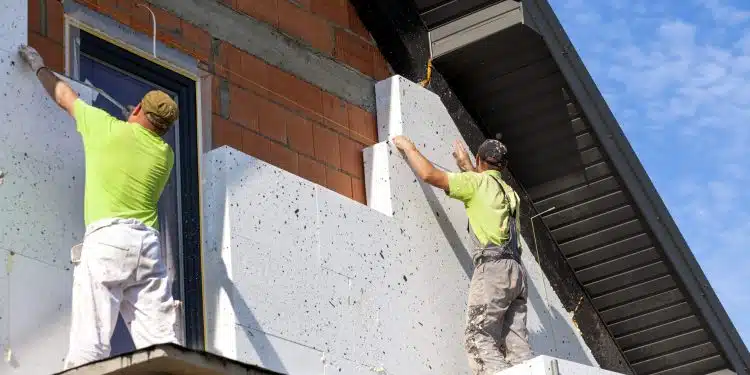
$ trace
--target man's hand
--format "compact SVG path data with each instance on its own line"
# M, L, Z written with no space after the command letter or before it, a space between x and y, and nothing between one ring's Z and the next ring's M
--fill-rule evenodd
M396 148L404 152L416 149L416 148L414 144L408 137L401 135L397 136L395 136L392 140L392 142Z
M72 116L74 116L74 102L78 99L78 95L66 83L61 81L50 69L41 69L46 67L41 56L33 47L27 46L21 46L19 49L19 55L30 67L35 73L42 85L50 96L59 106L65 110Z
M459 140L455 140L453 144L454 148L453 155L456 161L457 165L461 171L474 171L474 167L471 161L468 153L463 146Z
M23 45L19 49L19 54L24 61L28 64L33 71L37 74L40 69L45 67L43 59L39 53L32 47Z

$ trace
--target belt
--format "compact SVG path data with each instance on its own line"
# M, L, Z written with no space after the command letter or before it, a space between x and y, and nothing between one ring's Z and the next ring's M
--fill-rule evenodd
M474 258L475 267L483 263L488 261L505 260L514 260L521 264L519 256L511 251L484 250L482 250L481 253Z

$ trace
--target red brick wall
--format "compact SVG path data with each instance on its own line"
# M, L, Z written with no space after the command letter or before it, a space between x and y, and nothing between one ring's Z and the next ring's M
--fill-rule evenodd
M361 149L377 142L376 122L373 114L244 52L228 43L214 38L207 32L153 5L158 21L157 38L165 44L195 57L206 71L213 72L213 105L212 138L214 147L228 145L363 203L365 198ZM322 54L328 55L343 64L377 80L390 76L388 66L350 4L345 0L218 0L223 4L247 16L266 23ZM62 5L56 0L29 0L29 43L39 50L49 66L58 71L64 70ZM107 15L139 32L150 34L151 24L147 10L135 7L135 0L75 0L94 10ZM229 93L228 102L220 100L222 91Z

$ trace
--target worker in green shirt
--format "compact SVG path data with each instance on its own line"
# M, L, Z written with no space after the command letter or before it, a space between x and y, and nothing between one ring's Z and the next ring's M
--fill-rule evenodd
M44 87L57 104L75 119L77 130L82 136L85 159L84 219L86 230L82 245L71 249L71 260L74 265L69 351L65 363L66 369L108 357L110 353L110 341L119 313L123 316L136 347L141 348L160 343L178 342L175 332L176 306L171 293L171 286L159 242L157 205L174 164L174 153L170 146L162 139L178 116L177 105L165 92L150 91L128 115L127 121L122 121L84 102L74 91L47 68L37 50L23 45L19 51L22 58L33 70Z
M404 153L410 165L420 179L443 190L451 197L464 202L469 220L474 245L471 254L475 267L469 289L465 343L470 366L475 375L491 375L531 358L532 354L528 341L528 332L526 327L528 290L525 270L520 259L520 248L518 240L519 214L519 198L515 191L501 179L501 172L507 165L507 149L500 141L493 139L486 140L479 148L476 158L476 168L472 165L468 154L458 140L454 144L454 156L461 173L448 173L434 167L416 148L412 141L402 135L393 138L394 145Z

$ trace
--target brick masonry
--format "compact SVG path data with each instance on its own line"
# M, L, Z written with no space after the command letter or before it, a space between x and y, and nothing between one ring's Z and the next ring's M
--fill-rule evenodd
M213 148L228 145L361 202L366 204L362 149L377 143L377 132L374 114L258 58L159 7L152 5L157 18L157 37L161 42L196 58L202 69L212 73L212 136ZM391 75L391 70L348 0L218 0L221 4L243 15L265 23L299 42L300 47L331 58L343 66L379 81ZM63 8L58 0L29 0L29 43L39 50L48 65L58 71L64 71L63 26ZM144 34L150 34L151 22L147 11L137 7L135 0L75 0L80 3Z

